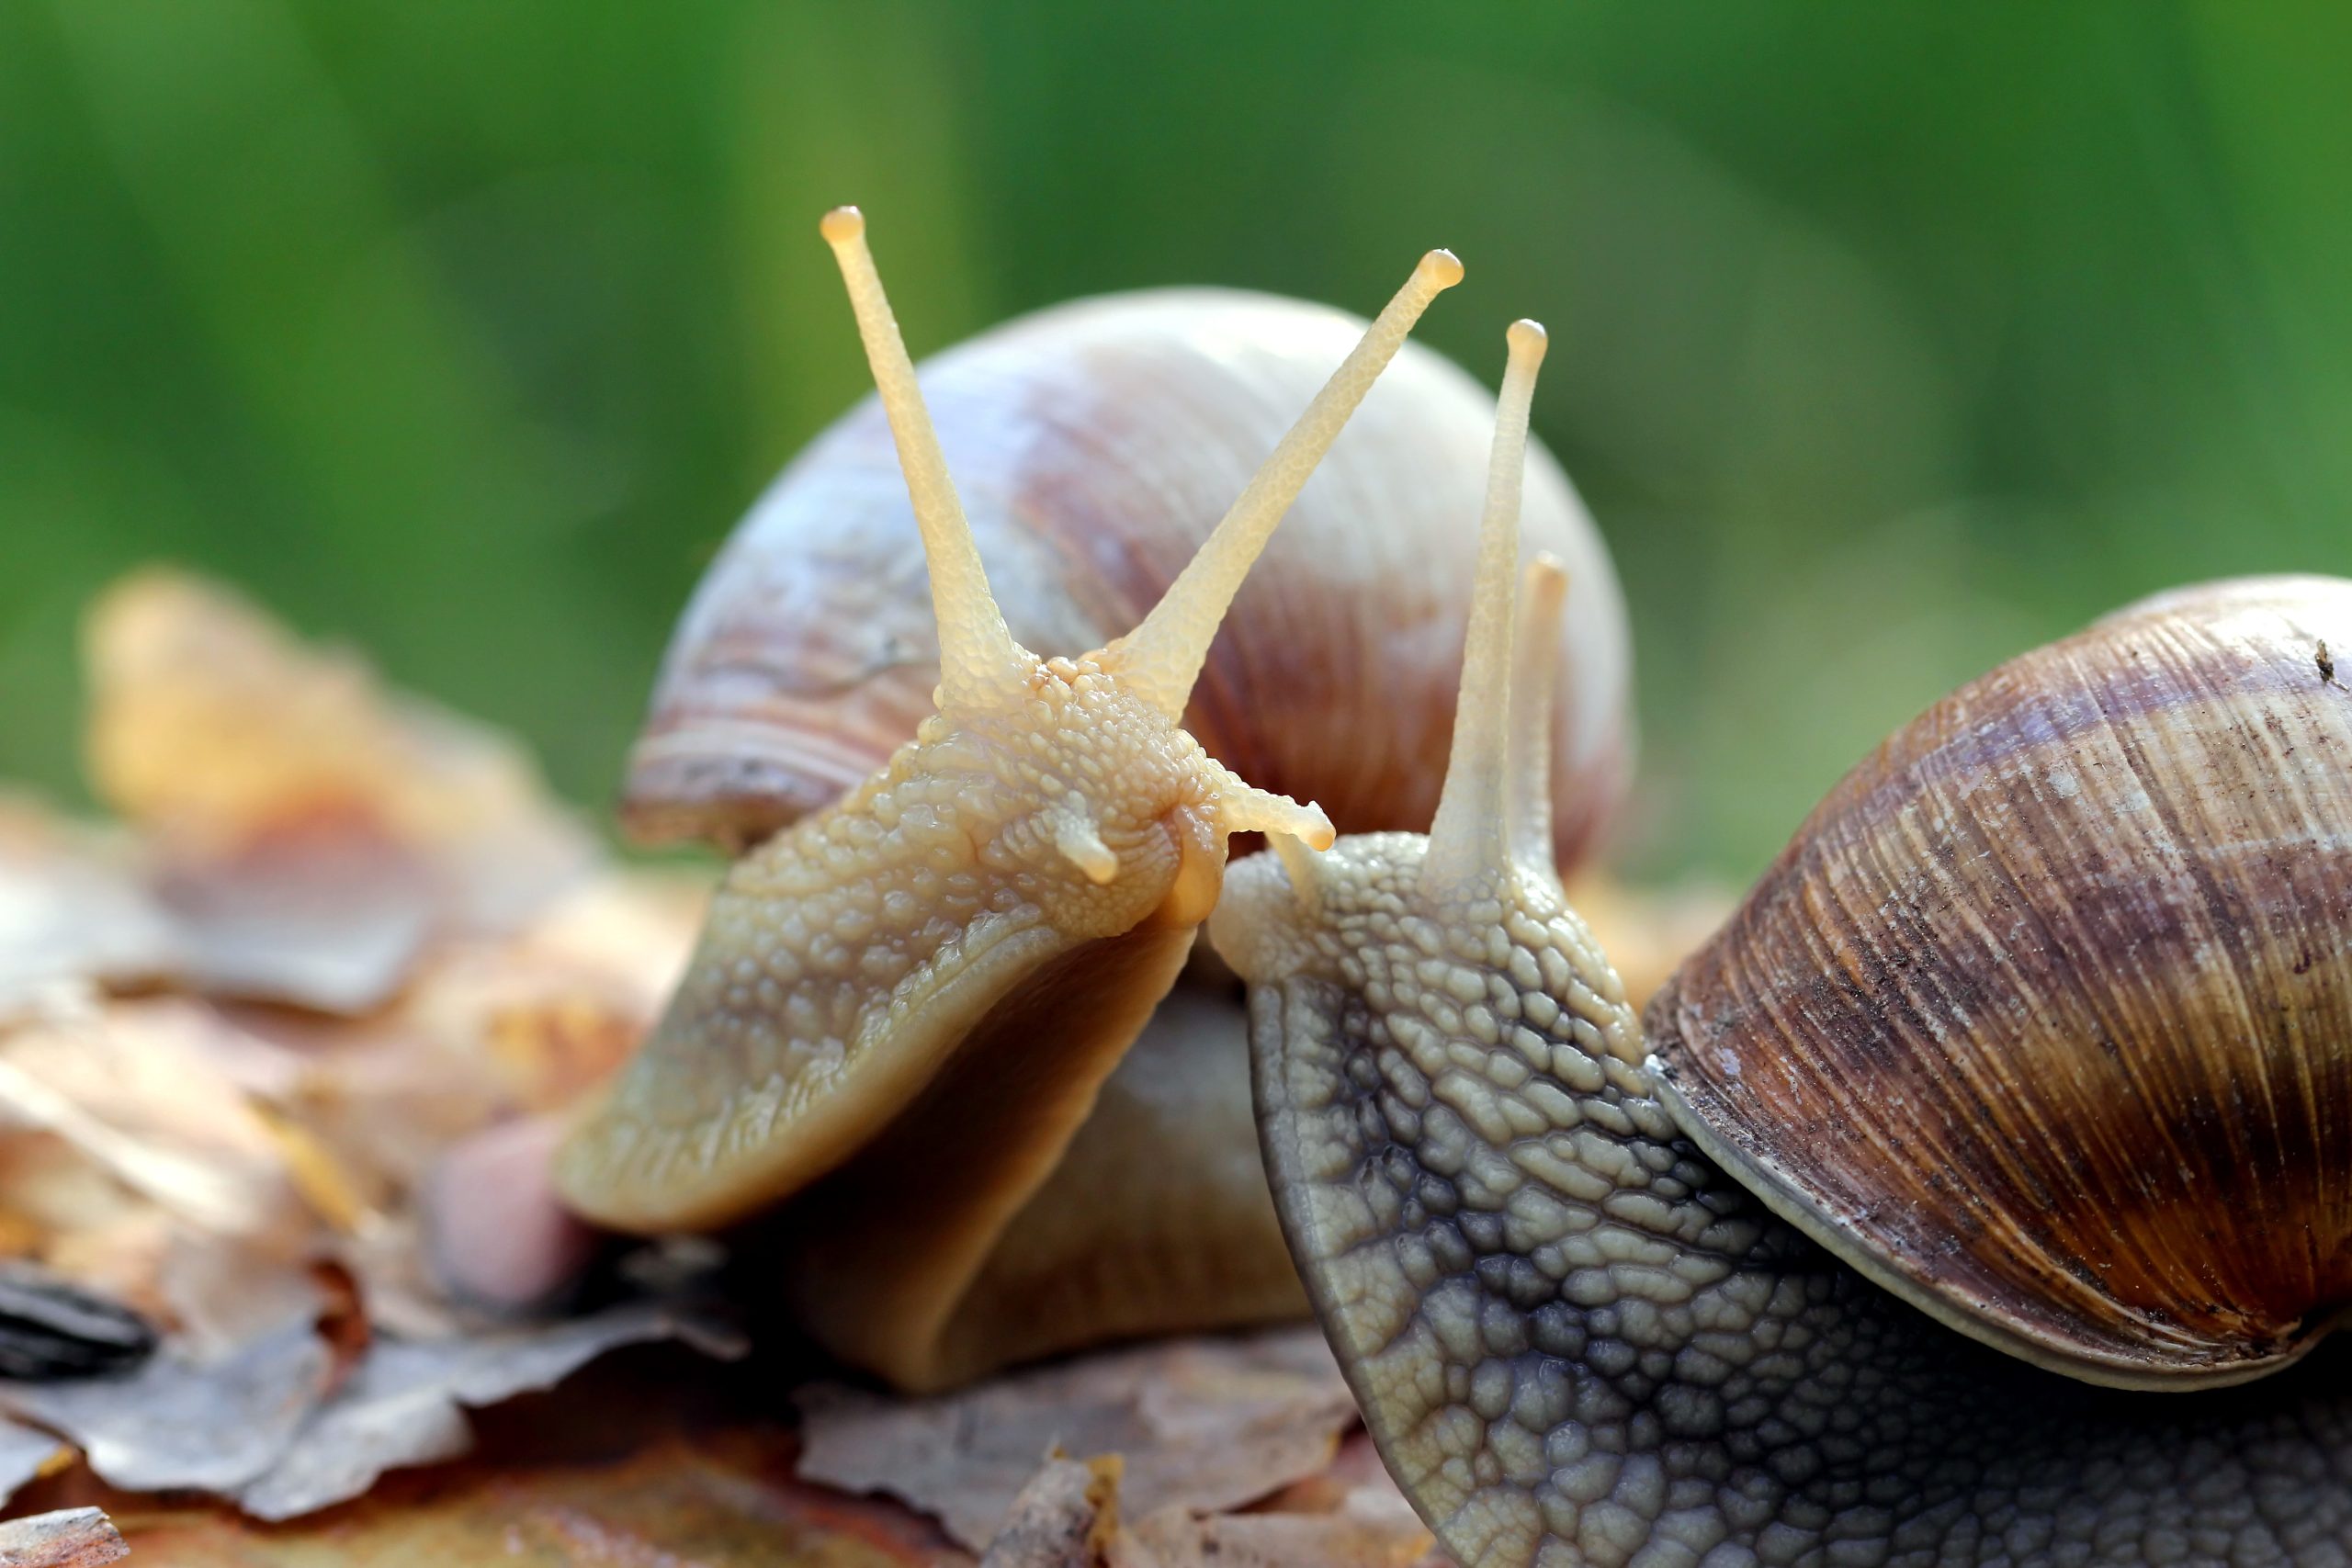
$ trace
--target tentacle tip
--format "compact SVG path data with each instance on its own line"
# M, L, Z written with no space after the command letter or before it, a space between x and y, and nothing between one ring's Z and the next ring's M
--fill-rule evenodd
M1537 550L1529 559L1523 572L1523 579L1532 589L1548 595L1564 590L1570 575L1569 568L1564 558L1550 550Z
M844 205L832 209L824 214L820 223L820 234L828 243L837 246L853 243L864 234L865 220L860 209L854 205Z
M1464 275L1464 268L1459 258L1451 250L1436 248L1426 253L1418 265L1416 271L1426 283L1438 289L1448 288L1461 282Z
M1507 329L1507 344L1511 360L1531 368L1541 364L1548 345L1548 334L1542 324L1531 319L1519 319Z
M1287 796L1253 787L1221 768L1211 764L1228 787L1217 808L1223 832L1230 833L1255 830L1266 834L1270 840L1292 839L1318 851L1329 850L1336 841L1336 830L1321 807L1312 801L1302 804Z

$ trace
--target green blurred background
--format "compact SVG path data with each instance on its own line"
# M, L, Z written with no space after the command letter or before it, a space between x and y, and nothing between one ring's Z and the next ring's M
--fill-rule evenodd
M1862 750L1951 684L2146 590L2202 576L2278 569L2346 570L2352 539L2352 9L2336 3L2068 6L768 4L297 0L0 0L0 774L73 791L76 610L114 572L160 555L233 578L299 625L364 646L398 679L525 734L576 798L605 801L671 619L721 536L786 456L864 389L864 372L813 219L834 201L864 203L919 355L1022 310L1086 292L1185 280L1253 286L1371 308L1427 244L1453 245L1472 269L1421 335L1490 376L1496 327L1521 312L1550 322L1555 351L1536 416L1615 547L1635 614L1646 776L1622 851L1645 874L1747 876Z

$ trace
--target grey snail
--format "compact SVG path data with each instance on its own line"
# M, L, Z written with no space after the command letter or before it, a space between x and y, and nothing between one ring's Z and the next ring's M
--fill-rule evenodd
M2352 646L2352 582L2308 576L2211 583L2139 604L1960 689L1898 732L1832 792L1726 924L1636 1017L1549 862L1544 718L1556 626L1533 592L1514 655L1517 455L1543 339L1525 322L1513 331L1451 768L1431 832L1344 836L1326 853L1288 843L1234 866L1209 931L1250 987L1254 1091L1277 1212L1318 1313L1390 1472L1464 1568L1593 1564L2301 1564L2352 1562L2352 1369L2318 1341L2352 1294L2352 709L2325 649Z

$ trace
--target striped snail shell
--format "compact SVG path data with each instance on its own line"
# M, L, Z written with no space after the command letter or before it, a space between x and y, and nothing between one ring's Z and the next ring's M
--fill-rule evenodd
M1646 1013L1654 1064L1678 1120L1704 1151L1789 1219L1867 1274L1966 1333L2076 1377L2129 1387L2243 1382L2300 1357L2352 1303L2352 701L2327 649L2352 649L2352 581L2309 576L2247 579L2183 589L2132 605L1959 689L1894 734L1823 801L1721 933L1681 968Z

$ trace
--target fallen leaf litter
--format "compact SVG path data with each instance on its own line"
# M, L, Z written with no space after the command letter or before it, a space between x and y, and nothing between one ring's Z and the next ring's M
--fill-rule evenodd
M0 1355L19 1298L23 1377L0 1382L0 1495L104 1500L141 1557L232 1568L331 1560L566 1562L583 1550L710 1564L768 1562L783 1540L841 1562L967 1562L1020 1516L990 1562L1177 1568L1195 1563L1399 1565L1424 1559L1430 1540L1363 1445L1350 1397L1313 1329L1128 1348L1023 1372L936 1400L904 1401L829 1383L799 1389L800 1437L784 1411L689 1419L679 1411L727 1379L691 1371L743 1349L692 1266L606 1270L605 1305L564 1311L565 1294L453 1292L430 1257L424 1205L437 1182L481 1181L633 1046L683 962L700 918L699 881L614 864L503 737L383 689L355 656L303 648L243 600L197 578L151 571L117 585L88 617L90 784L118 820L85 825L25 799L0 799ZM1 1562L18 1540L51 1541L26 1562L101 1563L121 1550L104 1515L90 1508L0 1526ZM488 1450L472 1457L479 1409L558 1383L609 1349L673 1340L654 1386L590 1377L494 1422ZM566 1433L620 1432L592 1457L532 1455L534 1412ZM567 1237L548 1236L540 1274L575 1270ZM451 1156L511 1133L508 1154L475 1167Z

